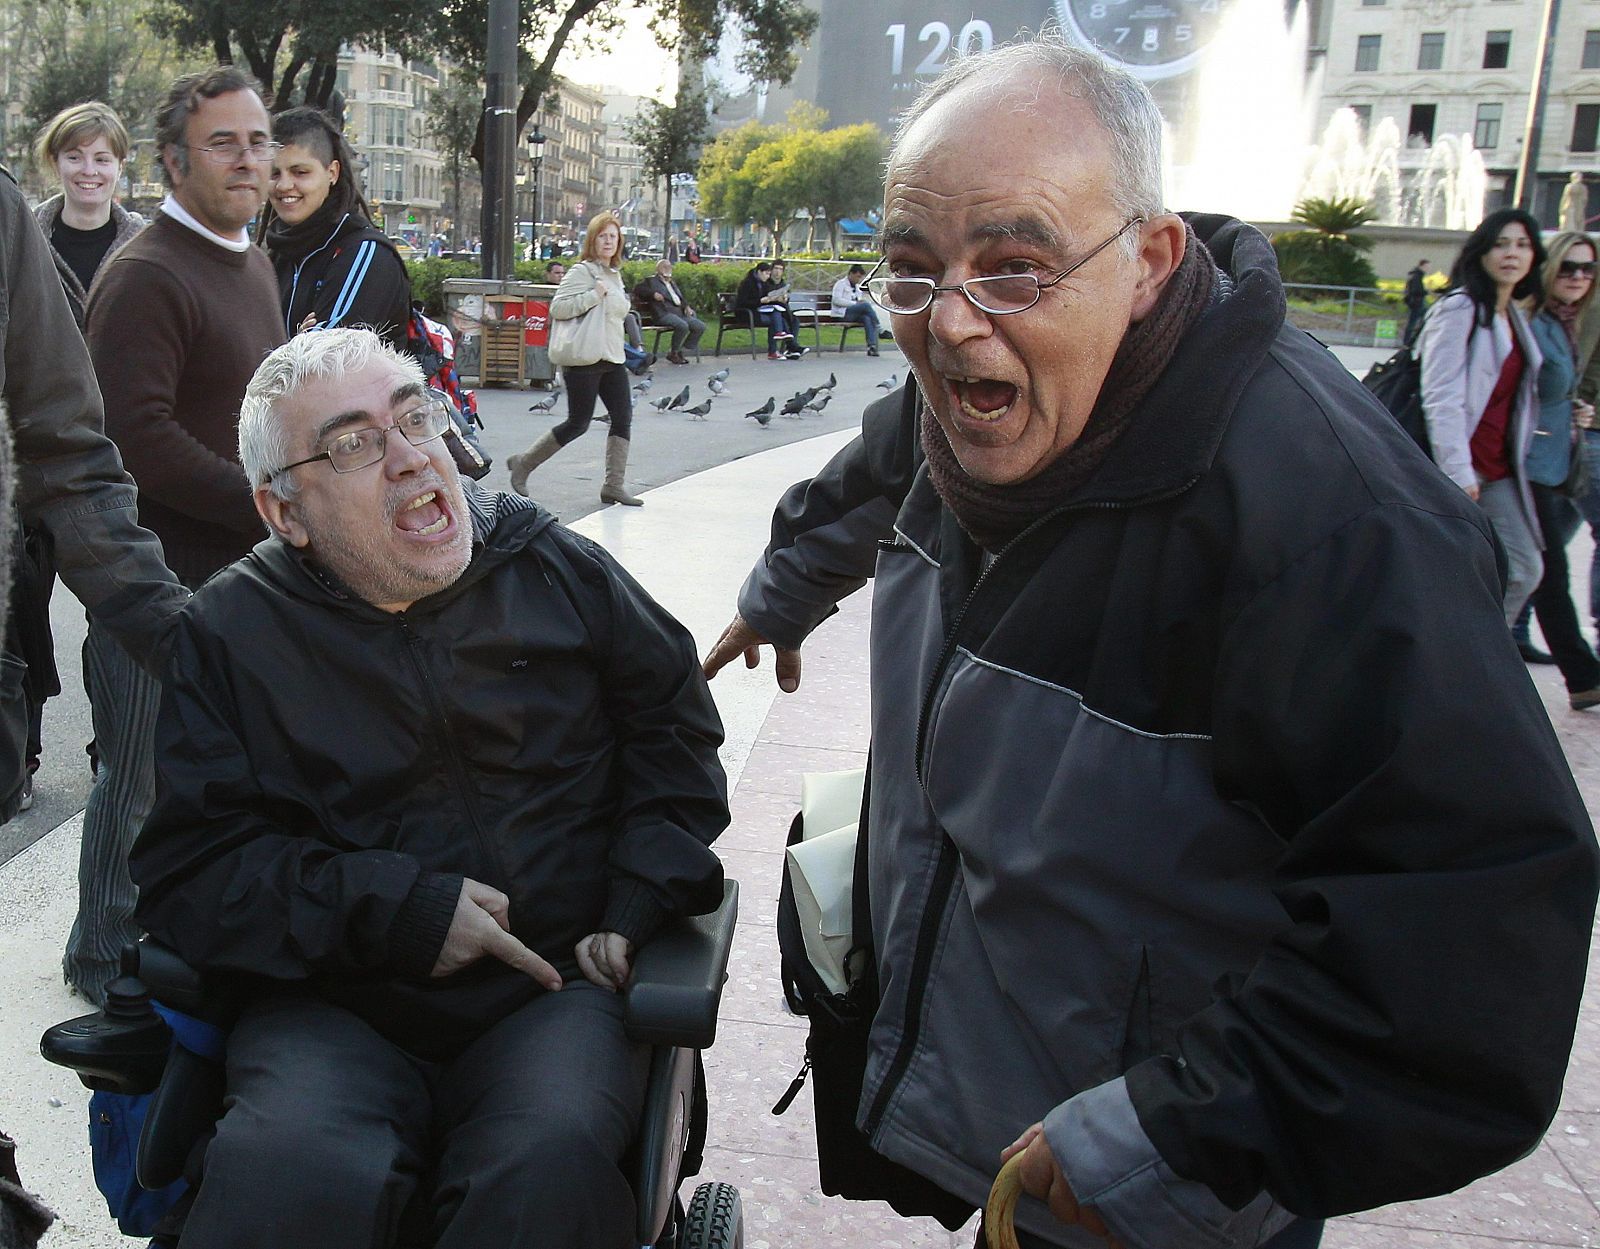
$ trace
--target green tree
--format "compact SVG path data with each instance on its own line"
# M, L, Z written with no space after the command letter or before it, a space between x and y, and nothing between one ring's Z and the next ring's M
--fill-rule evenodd
M26 86L21 94L25 123L30 134L64 107L94 99L113 107L136 135L145 127L173 77L188 67L188 60L147 26L148 6L128 0L49 0L36 5L35 47L28 53Z
M812 193L816 206L822 208L828 221L830 254L837 259L839 247L838 228L840 219L865 212L882 201L884 168L888 150L887 140L881 131L870 122L825 131L813 148L810 160Z
M1287 282L1364 287L1376 286L1377 276L1366 255L1373 247L1372 240L1354 232L1377 218L1370 204L1356 198L1309 198L1300 201L1290 218L1311 228L1278 235L1274 240L1281 276Z
M157 30L190 49L206 49L219 63L242 63L271 92L274 112L303 103L328 108L335 88L338 52L343 43L392 48L409 57L426 53L434 16L428 5L395 5L388 0L160 0L151 19Z
M644 101L637 116L624 124L625 133L641 150L643 172L658 188L675 174L692 173L696 167L709 130L706 95L703 91L689 87L680 90L674 103L668 105L652 99Z
M462 190L466 167L483 109L483 94L481 86L467 75L455 72L430 96L425 124L426 130L438 142L445 157L452 191L451 250L459 248L462 216Z

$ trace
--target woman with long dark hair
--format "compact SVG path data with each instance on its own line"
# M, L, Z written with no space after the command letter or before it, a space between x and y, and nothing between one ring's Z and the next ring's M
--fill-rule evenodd
M579 261L565 274L549 307L553 323L577 323L579 361L561 366L567 395L567 418L520 453L507 457L512 490L526 496L530 473L589 429L597 399L605 404L610 426L605 448L605 473L600 494L601 502L641 507L643 500L626 492L625 479L631 436L631 397L625 364L623 322L632 305L620 275L622 226L616 215L608 211L594 215L588 224Z
M1517 301L1544 302L1541 271L1545 258L1538 222L1525 211L1504 208L1487 216L1468 238L1452 270L1450 287L1429 312L1420 336L1422 403L1435 462L1488 514L1509 561L1504 607L1508 626L1514 623L1543 574L1542 539L1524 464L1539 420L1537 382L1543 355Z
M318 109L303 107L282 112L274 121L273 137L281 147L271 169L267 204L257 234L272 259L278 278L286 331L290 336L315 328L364 326L375 330L389 345L405 351L410 314L411 286L405 266L391 241L372 223L370 211L356 181L354 152L333 122Z
M1571 596L1566 548L1581 523L1576 506L1562 491L1568 480L1578 436L1578 415L1592 419L1593 407L1576 399L1578 325L1595 293L1597 251L1591 238L1581 233L1565 232L1552 239L1543 272L1544 305L1533 318L1532 330L1544 356L1538 379L1540 417L1525 465L1544 544L1544 573L1531 601L1538 623L1568 689L1570 707L1578 711L1600 705L1600 663L1584 637Z

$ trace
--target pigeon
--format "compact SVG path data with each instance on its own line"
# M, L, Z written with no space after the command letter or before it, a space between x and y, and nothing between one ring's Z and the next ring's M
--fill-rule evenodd
M826 382L817 388L819 390L826 390L831 392L837 385L837 380L835 374L831 372Z
M753 411L745 413L745 417L755 419L763 428L769 424L775 409L775 397L769 397L765 404Z
M529 406L529 411L542 413L549 412L553 409L559 398L559 393L553 393Z
M634 393L642 396L648 393L651 389L653 385L653 375L646 375L640 382L634 385L632 389Z
M892 392L899 384L897 373L892 373L890 376L877 384L877 388Z
M715 376L709 379L707 384L710 392L714 396L722 394L725 389L725 384Z
M802 410L819 413L824 409L832 397L831 392L824 391L804 405Z
M651 406L662 413L672 409L675 405L675 398L671 396L667 396L652 402Z
M692 418L699 420L706 420L714 400L708 399L700 405L683 410Z
M686 384L680 392L669 401L665 410L671 410L683 408L688 402L691 396L691 388Z
M730 369L725 367L709 376L708 382L725 383L730 375Z
M804 407L814 396L810 393L802 392L785 401L780 411L783 416L798 417Z

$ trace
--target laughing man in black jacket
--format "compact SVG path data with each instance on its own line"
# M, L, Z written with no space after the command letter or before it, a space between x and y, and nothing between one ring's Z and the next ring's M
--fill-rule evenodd
M604 553L525 501L464 490L441 436L449 421L433 407L416 366L361 329L299 336L266 359L248 389L240 424L240 454L271 537L206 585L182 620L158 736L159 798L132 857L143 926L207 972L240 982L249 1003L228 1041L228 1101L184 1235L185 1246L388 1245L409 1206L439 1245L513 1246L538 1226L541 1246L621 1247L634 1227L633 1197L618 1163L635 1130L643 1088L642 1054L624 1038L618 995L634 952L668 916L706 912L720 900L721 866L708 845L728 822L719 722L686 632Z

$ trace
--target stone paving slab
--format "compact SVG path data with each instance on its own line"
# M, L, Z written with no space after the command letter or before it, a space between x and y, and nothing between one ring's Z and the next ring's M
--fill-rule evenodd
M718 846L745 887L718 1043L707 1055L712 1121L704 1178L731 1181L743 1191L749 1249L834 1246L850 1249L968 1249L973 1231L948 1232L932 1220L905 1220L876 1203L850 1203L818 1195L808 1089L782 1119L767 1113L800 1065L805 1027L783 1005L772 916L783 843L804 772L859 766L867 738L866 640L869 591L850 600L807 644L802 689L794 696L777 696L769 669L730 668L712 685L730 733L723 755L733 789L734 823ZM0 869L0 957L8 989L0 998L0 1123L21 1139L24 1175L63 1216L45 1249L103 1249L131 1244L115 1232L91 1188L84 1137L86 1095L73 1078L39 1061L36 1046L42 1028L83 1009L60 985L56 965L71 916L77 825L73 820ZM1600 1248L1600 959L1592 959L1577 1044L1562 1109L1544 1143L1525 1160L1456 1194L1336 1220L1325 1239L1328 1249L1506 1249L1517 1244ZM783 487L813 470L843 439L832 436L756 456L649 493L645 509L610 509L577 526L607 545L694 633L702 654L727 620L739 582L764 543L771 505ZM1600 715L1572 713L1552 669L1532 672L1592 813L1600 807ZM1587 569L1587 549L1574 546L1574 568Z

